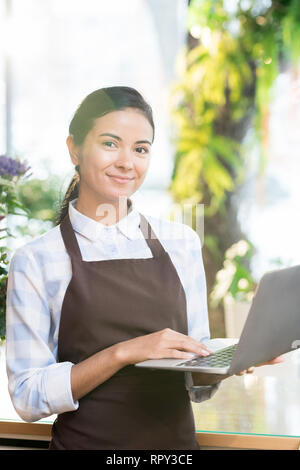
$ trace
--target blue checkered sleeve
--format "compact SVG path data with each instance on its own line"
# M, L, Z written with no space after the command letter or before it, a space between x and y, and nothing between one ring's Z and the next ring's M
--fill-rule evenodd
M9 269L6 302L6 362L9 394L15 409L22 419L29 422L36 421L47 416L73 410L78 408L78 402L73 400L70 384L70 374L73 363L69 362L56 363L56 349L51 347L49 341L51 329L51 316L44 287L42 272L28 246L17 249L11 260Z

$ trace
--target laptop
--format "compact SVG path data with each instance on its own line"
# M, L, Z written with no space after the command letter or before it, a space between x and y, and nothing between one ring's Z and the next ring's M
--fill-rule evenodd
M193 359L180 359L168 358L143 361L135 364L136 367L196 372L210 374L233 375L251 367L270 360L280 355L296 349L300 344L300 265L265 273L259 283L254 297L243 329L239 340L229 346L219 349L208 356L200 356L195 354ZM210 342L203 342L210 348Z

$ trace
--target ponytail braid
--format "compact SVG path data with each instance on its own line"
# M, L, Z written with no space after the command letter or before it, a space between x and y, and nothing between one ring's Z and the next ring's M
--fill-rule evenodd
M54 221L55 225L59 225L68 213L69 202L76 198L78 198L79 194L80 178L80 174L79 165L76 165L75 169L75 173L71 181L64 197L64 199L60 207L59 212Z

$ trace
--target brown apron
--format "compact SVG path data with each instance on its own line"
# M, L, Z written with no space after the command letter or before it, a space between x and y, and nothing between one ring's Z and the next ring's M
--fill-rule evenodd
M68 213L60 224L63 240L72 264L72 277L63 300L58 341L58 362L71 361L75 364L114 344L161 330L167 327L187 335L187 318L185 293L173 263L142 214L140 227L154 258L132 259L116 259L97 261L83 261L78 243ZM59 414L53 425L49 449L85 449L89 450L134 449L186 449L191 450L200 448L196 439L193 411L184 378L184 372L138 368L131 364L124 367L107 380L79 400L79 409Z

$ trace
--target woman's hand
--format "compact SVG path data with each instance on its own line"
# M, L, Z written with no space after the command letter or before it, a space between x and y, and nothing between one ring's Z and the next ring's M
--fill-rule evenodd
M190 337L169 328L164 329L150 334L137 337L130 340L120 342L115 345L118 356L124 365L138 363L150 359L172 358L175 359L192 359L195 354L202 356L208 355L212 353L205 345Z
M266 365L273 365L284 362L285 360L285 359L283 355L281 355L274 358L269 361L265 362L249 368L240 372L234 375L242 376L241 375L248 373L253 373L255 369L255 367L260 367Z

